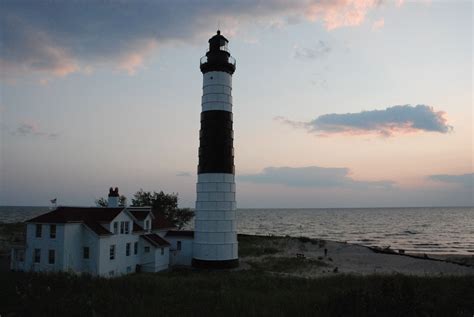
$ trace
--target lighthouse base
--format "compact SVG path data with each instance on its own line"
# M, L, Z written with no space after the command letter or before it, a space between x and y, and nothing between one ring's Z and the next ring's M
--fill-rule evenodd
M192 265L194 268L203 269L228 269L235 268L239 266L239 259L223 260L204 260L192 258Z

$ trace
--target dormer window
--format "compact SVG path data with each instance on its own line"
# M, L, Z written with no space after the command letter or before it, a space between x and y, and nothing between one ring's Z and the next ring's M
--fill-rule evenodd
M149 230L150 228L150 220L146 220L145 223L145 230Z
M125 222L125 234L129 234L129 222Z

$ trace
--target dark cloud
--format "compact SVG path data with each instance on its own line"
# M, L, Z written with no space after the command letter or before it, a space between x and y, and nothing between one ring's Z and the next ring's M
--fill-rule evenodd
M304 20L323 22L327 29L333 29L338 27L359 25L364 21L366 13L378 5L378 1L337 1L315 0L289 1L278 0L258 1L253 0L225 1L210 0L204 1L95 1L88 0L78 1L20 1L6 0L0 2L0 48L1 52L0 68L8 73L27 72L35 71L59 76L88 69L97 65L112 63L126 70L132 72L153 49L161 45L192 42L198 37L201 44L214 30L219 19L227 35L234 33L249 21L267 26L294 23ZM308 55L314 54L309 51L301 53Z
M380 188L387 189L392 187L395 183L391 181L358 181L349 177L349 168L328 168L313 166L296 168L290 167L267 167L260 173L243 175L239 176L239 180L248 182L264 184L279 184L294 187L309 187L330 188L334 187L341 188L351 188L355 189L362 188Z
M385 136L390 136L396 134L416 132L422 131L431 132L446 133L452 131L452 126L448 125L445 116L445 112L439 111L435 111L432 107L425 105L419 105L415 106L407 105L399 105L380 110L364 111L357 113L335 114L328 114L322 115L309 122L297 122L281 117L274 118L294 127L304 128L311 132L321 135L342 134L356 135L365 134L377 134Z
M469 174L454 175L444 174L432 175L428 177L429 179L440 182L457 184L462 186L466 188L473 188L474 180L474 173L467 173Z
M51 139L55 139L60 135L57 133L51 133L43 131L39 129L37 124L33 123L20 123L15 130L11 133L12 135L23 136L38 136L47 137Z
M176 175L176 176L181 177L189 177L192 175L188 172L178 172Z
M295 47L294 56L296 59L305 60L315 60L325 58L331 51L332 50L327 43L321 40L313 47Z

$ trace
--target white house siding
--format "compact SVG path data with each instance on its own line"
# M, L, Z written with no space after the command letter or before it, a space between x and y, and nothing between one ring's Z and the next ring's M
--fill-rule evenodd
M145 272L157 272L169 269L169 247L156 247L144 239L140 239L139 248L141 255L141 270ZM145 253L145 247L149 247L150 251L147 253ZM161 249L163 249L163 254L161 254Z
M105 276L113 276L135 272L136 265L140 263L140 248L137 255L134 255L134 243L139 241L139 235L135 234L132 234L133 224L132 218L126 212L122 212L110 223L110 231L113 232L113 222L117 221L119 229L118 234L100 237L99 247L100 253L99 266L98 270L100 275ZM129 234L120 234L120 222L127 221L129 222ZM110 246L115 244L115 259L111 260L110 257ZM130 255L126 257L126 244L130 242Z
M169 268L169 258L170 260L169 251L169 247L157 247L155 250L155 272L166 270ZM162 252L162 248L163 250L163 255Z
M188 237L171 237L169 236L165 239L171 244L170 251L170 264L175 265L190 266L192 262L193 254L193 239ZM181 241L181 250L177 250L177 241Z
M170 247L158 247L140 238L140 234L133 234L133 220L127 212L122 212L109 224L104 226L113 233L113 222L118 222L119 232L116 234L99 236L96 232L81 222L74 223L56 224L56 238L50 238L50 224L42 224L42 234L41 238L36 238L36 223L27 223L27 239L24 262L19 262L12 256L11 269L30 271L70 271L110 277L135 272L138 264L142 265L142 271L158 272L169 268L170 254ZM191 264L192 240L184 238L182 244L182 249L177 260L179 264ZM120 233L120 225L122 221L129 221L129 234ZM34 263L34 249L41 249L40 263ZM55 250L55 261L52 265L48 263L49 250ZM115 259L110 259L110 245L115 245ZM89 259L84 259L84 247L89 247ZM130 256L126 255L126 244L130 242ZM150 247L150 253L143 252L145 245ZM137 254L134 254L134 243L138 245ZM17 252L18 247L11 251L13 256ZM161 236L166 235L164 229Z
M141 270L145 272L155 272L155 267L156 257L155 252L156 252L155 248L152 244L148 242L143 239L140 239L139 246L139 252L141 255ZM145 251L145 247L149 247L150 251L146 253Z
M25 258L24 269L27 271L57 271L64 270L64 242L65 232L64 225L60 224L56 224L56 238L50 238L50 224L42 224L42 236L39 238L36 237L36 223L27 223L27 236L26 234L27 247L25 250ZM55 264L48 264L48 256L49 250L55 250ZM35 249L41 249L40 263L34 263L34 255Z
M67 271L83 272L83 263L82 254L83 234L83 223L69 223L64 225L64 251L63 256L64 266L64 270Z
M82 265L82 269L81 271L89 273L93 275L99 275L99 257L100 253L99 244L100 240L97 234L83 224L82 229L82 239L80 245L77 246L77 251L81 259ZM84 247L89 247L89 259L84 259Z

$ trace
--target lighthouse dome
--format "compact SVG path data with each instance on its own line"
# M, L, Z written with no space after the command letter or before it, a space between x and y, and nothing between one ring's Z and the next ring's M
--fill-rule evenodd
M228 49L228 40L221 34L219 29L216 35L209 39L209 48L205 56L201 57L200 64L201 72L206 73L210 71L223 71L232 74L235 72L236 61L231 55Z

